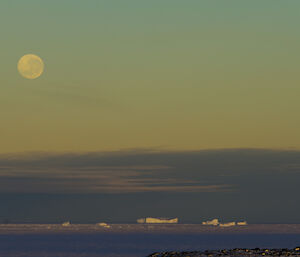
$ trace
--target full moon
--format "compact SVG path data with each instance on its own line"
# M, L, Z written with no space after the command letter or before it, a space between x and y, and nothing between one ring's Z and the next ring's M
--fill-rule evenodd
M43 72L44 68L44 64L42 60L39 56L32 54L27 54L20 58L19 62L18 60L18 65L17 67L20 74L24 77L28 79L35 79L39 77Z

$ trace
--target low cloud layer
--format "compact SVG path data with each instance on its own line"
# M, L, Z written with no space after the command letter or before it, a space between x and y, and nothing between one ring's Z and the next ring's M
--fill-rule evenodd
M246 149L237 149L233 150L219 150L180 152L130 151L103 153L69 154L43 154L21 155L0 155L0 192L6 193L117 193L160 192L224 192L250 190L249 186L256 186L258 191L264 187L271 189L281 181L281 187L288 187L284 182L300 178L300 151L281 151Z

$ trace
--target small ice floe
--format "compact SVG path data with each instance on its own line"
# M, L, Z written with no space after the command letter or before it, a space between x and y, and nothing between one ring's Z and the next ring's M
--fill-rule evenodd
M63 221L62 226L65 227L70 226L72 224L68 221L64 222Z
M97 225L105 228L110 228L111 226L106 223L102 222L103 223L97 223Z
M226 223L220 223L219 226L222 227L229 227L237 225L236 224L236 222L230 222Z
M202 225L211 225L215 226L219 225L219 220L218 219L214 219L210 221L206 221L202 222Z

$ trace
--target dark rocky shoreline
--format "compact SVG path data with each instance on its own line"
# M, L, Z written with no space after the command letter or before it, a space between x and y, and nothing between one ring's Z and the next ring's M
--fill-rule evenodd
M296 256L300 256L300 247L296 247L293 249L262 249L258 248L252 249L241 249L237 248L233 249L213 250L200 251L182 252L178 252L174 251L170 252L157 252L150 255L147 257L222 257L237 256L242 257L263 256L261 257L268 256L289 256L291 257Z

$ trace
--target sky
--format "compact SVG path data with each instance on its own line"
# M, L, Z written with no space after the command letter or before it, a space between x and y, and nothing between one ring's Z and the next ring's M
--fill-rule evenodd
M300 222L293 212L281 213L277 208L283 204L295 212L300 212L294 199L299 193L295 183L299 179L300 119L297 111L300 107L299 46L299 1L260 0L244 1L238 0L216 1L182 0L122 1L81 0L47 1L34 0L20 1L2 0L0 4L0 118L0 195L1 201L0 218L16 221L26 220L43 222L69 219L84 222L95 221L97 217L116 222L134 222L136 218L150 214L158 216L181 216L185 222L197 222L204 218L220 216L225 219L236 218L247 219L253 222ZM17 71L18 60L25 54L36 54L43 59L45 67L43 75L34 80L24 79ZM120 209L127 207L123 217L119 217ZM189 210L189 215L181 210L180 204ZM83 204L91 214L81 212Z

